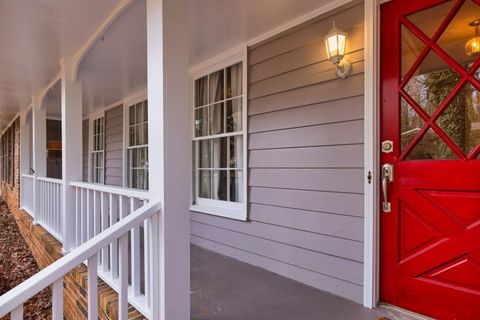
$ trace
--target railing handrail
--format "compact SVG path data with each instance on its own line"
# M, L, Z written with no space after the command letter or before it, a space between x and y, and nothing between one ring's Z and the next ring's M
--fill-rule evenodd
M154 214L160 211L161 207L160 202L148 203L102 232L70 252L65 256L53 263L0 297L0 318L11 312L26 301L56 281L60 279L73 269L108 245L108 244L124 235L133 228Z
M34 179L34 176L32 175L26 174L22 174L22 177L32 179Z
M41 181L54 183L57 184L61 184L63 183L62 179L51 178L47 177L37 177L37 180Z
M133 197L146 200L150 197L148 191L143 191L136 189L125 188L116 186L112 186L100 184L97 184L82 182L75 181L70 183L71 186L76 187L93 190L96 191L103 192L129 197Z

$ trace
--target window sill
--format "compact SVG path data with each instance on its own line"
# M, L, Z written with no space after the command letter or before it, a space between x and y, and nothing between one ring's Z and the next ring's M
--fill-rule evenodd
M223 217L243 221L247 221L247 215L245 209L239 210L235 208L217 207L195 204L190 207L191 211Z

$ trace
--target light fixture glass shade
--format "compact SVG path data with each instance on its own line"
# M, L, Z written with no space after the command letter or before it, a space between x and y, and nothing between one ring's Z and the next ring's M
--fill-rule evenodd
M471 56L475 54L479 54L480 52L480 37L477 36L469 40L465 46L465 51L468 56Z
M346 34L338 29L334 26L330 31L325 38L325 44L327 55L329 60L335 64L338 64L343 58L345 54L346 46Z

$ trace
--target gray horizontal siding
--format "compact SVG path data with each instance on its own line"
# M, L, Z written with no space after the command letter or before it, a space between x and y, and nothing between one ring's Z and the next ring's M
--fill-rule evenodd
M249 222L244 222L191 212L191 238L193 243L255 265L358 302L362 301L363 273L363 211L364 147L363 94L364 90L363 5L354 5L326 19L320 19L257 46L249 50L248 144L249 190ZM333 18L337 25L348 32L348 58L353 64L352 75L346 79L337 78L332 64L327 60L323 44L323 35L329 32Z
M123 106L121 105L105 111L105 184L109 185L122 186L123 184L123 127Z

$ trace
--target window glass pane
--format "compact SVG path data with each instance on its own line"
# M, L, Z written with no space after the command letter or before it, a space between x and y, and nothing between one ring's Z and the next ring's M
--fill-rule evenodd
M403 152L420 131L425 123L424 121L417 113L402 97L400 106L401 124L401 151Z
M135 130L134 128L136 127L130 127L129 130L129 146L134 146L135 144Z
M230 201L235 202L243 202L243 171L239 170L235 171L231 170L230 173Z
M244 136L241 135L232 137L229 138L230 144L229 142L230 152L229 167L232 168L242 168L243 166L243 137Z
M199 162L198 164L199 168L210 168L211 166L211 140L202 140L197 142L198 144L198 152Z
M214 135L224 133L224 110L223 103L219 103L221 104L216 104L209 107L210 113L210 135Z
M418 67L403 89L428 115L432 115L445 99L460 79L460 77L456 72L452 70L448 64L433 51L430 51L428 54Z
M417 143L410 152L406 160L447 160L458 159L458 157L442 139L430 128L424 135Z
M441 5L436 5L424 10L416 12L408 16L407 18L429 37L432 37L439 27L452 8L456 1L450 0Z
M145 147L141 148L138 148L130 149L131 153L131 160L132 158L131 167L134 168L139 169L139 168L143 169L147 168L148 162L148 149Z
M129 107L129 125L131 125L135 123L135 105Z
M211 171L207 170L199 170L199 175L198 179L199 183L199 189L198 194L200 198L205 198L210 199L211 197Z
M226 102L226 117L227 117L226 121L227 131L225 132L233 132L242 131L242 98L237 99L231 100Z
M204 77L199 79L195 81L195 105L196 107L205 105L208 103L207 96L207 86L208 80L207 76Z
M226 98L236 97L237 96L242 95L242 63L239 63L235 65L227 68L226 73Z
M221 70L219 71L209 75L209 102L211 103L223 100L224 98L224 72L225 71Z
M134 123L139 123L143 122L143 105L142 103L138 103L136 106L135 112L136 122Z
M466 83L457 94L456 96L443 112L437 121L437 123L443 130L458 146L467 155L477 147L480 143L480 125L480 92L475 89L470 83Z
M148 144L148 123L144 123L142 126L143 142L143 144Z
M225 138L220 138L212 139L213 156L212 163L212 167L215 168L227 168L227 143L228 137L223 137Z
M467 68L469 65L477 60L479 54L472 54L471 52L467 52L466 44L473 38L478 35L475 27L468 25L472 22L480 18L480 3L476 3L471 0L466 0L462 5L460 9L443 33L437 42L443 50L460 64Z
M143 103L144 106L143 111L144 112L143 115L144 121L148 121L148 100L145 100Z
M208 107L203 107L205 108L196 109L195 112L195 135L196 137L207 136L208 134Z
M212 183L213 199L226 201L228 200L227 185L227 170L214 170L213 173Z

